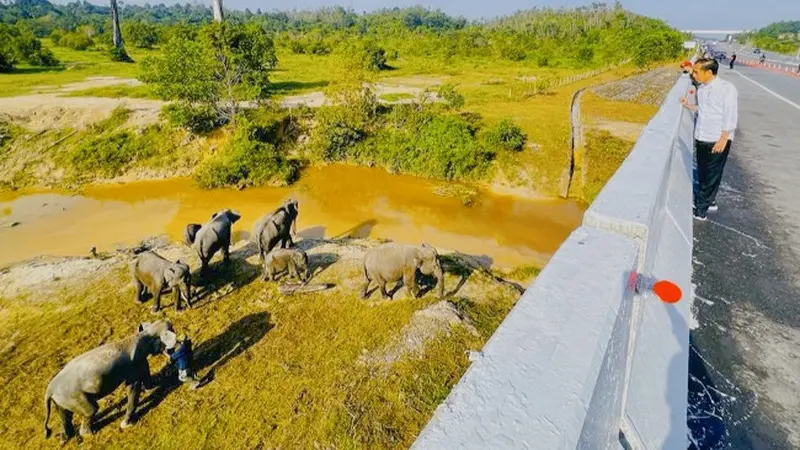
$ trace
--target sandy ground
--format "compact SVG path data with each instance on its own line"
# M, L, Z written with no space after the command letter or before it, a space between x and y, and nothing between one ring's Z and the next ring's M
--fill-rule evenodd
M91 77L81 82L68 84L59 88L41 87L33 94L21 96L0 98L0 121L9 121L20 124L34 132L55 128L71 127L77 129L83 129L92 124L107 118L115 108L123 107L132 111L126 126L140 128L158 122L160 110L167 102L159 100L128 98L83 97L66 97L61 94L83 90L117 85L134 86L142 85L137 79L109 77ZM376 83L373 88L377 97L387 94L407 94L415 97L391 102L380 100L384 103L410 103L424 92L424 87L435 85L439 80L426 77L409 77L396 79L389 83ZM319 91L289 96L282 98L279 104L286 109L303 105L314 108L322 106L326 100L325 94ZM430 92L427 99L436 102L437 96ZM243 106L250 105L246 101Z

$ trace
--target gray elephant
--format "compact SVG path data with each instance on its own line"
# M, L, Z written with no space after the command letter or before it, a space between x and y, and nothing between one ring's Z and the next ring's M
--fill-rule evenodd
M292 234L296 234L296 223L299 212L298 208L299 206L297 201L293 199L288 199L277 209L273 212L263 217L257 221L254 227L253 238L257 246L261 262L263 266L267 254L276 246L280 243L282 248L289 248L294 244L291 237Z
M60 414L63 425L62 440L66 441L74 434L72 415L76 413L84 417L79 431L81 435L93 434L92 423L98 408L97 400L113 392L119 386L124 383L128 387L126 416L121 423L122 429L131 426L139 392L142 386L148 389L153 387L147 358L173 348L176 343L176 338L172 325L167 321L162 320L152 323L141 323L135 335L119 341L103 345L87 352L71 360L48 384L44 397L45 417L44 421L45 439L50 437L49 419L52 404Z
M184 237L184 243L188 246L192 246L196 236L197 232L202 228L202 224L196 224L188 224L185 229L183 239Z
M388 243L371 250L365 255L363 268L366 281L363 290L362 298L367 298L369 287L372 281L377 283L383 298L391 298L386 289L386 283L403 280L404 284L414 297L418 299L420 290L416 280L416 270L426 275L432 275L437 278L437 287L439 299L444 297L444 277L437 251L432 246L425 244L418 246Z
M143 295L149 291L154 300L152 312L157 313L160 309L160 300L162 292L166 287L174 292L176 310L180 311L183 309L181 299L185 300L188 307L192 308L191 273L189 266L179 260L173 263L152 251L140 253L131 264L131 271L135 292L135 299L138 303L144 301Z
M305 252L297 248L287 249L282 249L274 249L266 255L264 262L264 280L274 281L277 273L287 270L289 278L298 279L304 284L307 283L310 276L308 257Z
M190 240L201 261L201 274L206 271L210 260L218 250L222 250L223 254L223 262L229 263L229 248L231 244L231 229L233 224L242 217L239 213L228 209L224 209L212 215L212 219L204 224L196 233L193 238L190 233L186 233L186 237Z

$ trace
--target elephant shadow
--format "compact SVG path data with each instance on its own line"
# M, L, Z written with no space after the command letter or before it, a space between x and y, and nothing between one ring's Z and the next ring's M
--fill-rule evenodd
M201 387L213 381L216 371L232 359L240 355L261 340L274 326L270 321L270 314L265 311L248 315L233 323L222 333L201 343L193 351L194 356L192 366L201 382ZM182 383L177 379L177 372L173 365L168 363L153 377L158 386L148 395L139 401L135 415L135 420L139 420L165 400L167 396L180 387ZM123 399L111 405L98 415L94 425L98 431L107 425L122 417L127 399Z
M243 245L230 253L230 263L226 266L221 260L209 268L205 274L194 273L192 277L195 281L196 295L193 301L193 305L203 307L210 304L209 298L214 296L214 301L220 300L238 289L255 281L259 276L261 269L259 265L250 263L247 259L258 253L253 245ZM227 286L231 287L220 295L214 295Z
M313 226L315 227L308 228L297 233L297 237L301 237L305 240L308 239L321 240L325 238L326 227L322 226Z
M459 280L455 287L445 292L445 297L448 298L456 295L476 270L484 271L488 272L493 264L492 258L486 255L469 255L458 252L446 255L440 255L440 260L445 276L450 275L457 277ZM435 278L423 274L422 277L432 280L425 288L429 290L435 288Z
M309 254L309 267L312 277L317 277L328 268L340 259L339 255L335 253L321 252L322 253Z
M364 239L369 238L375 225L378 223L376 219L370 219L360 223L352 228L332 238L332 239L337 240L345 239L350 238L357 238Z

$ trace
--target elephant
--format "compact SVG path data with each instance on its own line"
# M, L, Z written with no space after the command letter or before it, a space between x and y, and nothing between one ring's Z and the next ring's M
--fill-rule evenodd
M362 299L368 298L368 290L372 281L376 282L384 299L391 298L386 289L387 282L397 282L402 279L405 285L415 298L419 298L419 287L416 281L416 270L426 275L432 275L437 278L438 298L444 298L444 274L436 249L424 243L420 246L406 245L387 243L371 250L365 255L363 267L366 283L363 289Z
M176 344L177 339L171 323L163 319L152 323L141 323L134 335L119 341L106 344L84 353L68 362L48 384L44 397L45 417L44 421L45 439L50 437L49 419L52 404L59 413L63 426L62 440L67 441L74 433L72 418L73 414L77 413L84 417L79 431L82 436L93 434L92 423L98 408L97 400L109 395L125 382L128 390L126 415L120 426L124 429L131 426L139 392L142 386L150 390L153 386L147 358L173 348Z
M226 265L229 261L229 248L231 244L231 229L233 224L242 217L238 212L228 209L225 209L213 214L211 220L207 222L199 229L196 232L193 239L188 231L192 225L187 226L187 230L186 237L188 237L196 251L201 261L201 273L205 273L209 262L216 252L221 249L223 253L223 260Z
M296 223L299 212L298 209L299 206L297 201L293 199L288 199L277 209L273 213L266 215L257 221L254 227L253 238L256 242L261 262L263 266L267 254L280 242L282 248L288 248L294 245L290 234L296 234Z
M173 263L152 251L140 253L131 264L131 271L135 292L135 301L140 302L144 301L143 295L148 291L153 295L154 301L152 312L157 313L160 309L160 299L164 288L170 288L174 292L176 311L183 310L181 299L185 300L188 307L192 308L191 273L189 266L179 260Z
M197 232L202 228L201 224L192 223L187 225L184 231L184 244L191 247L195 239Z
M290 249L274 249L266 255L264 263L264 280L274 281L276 273L287 270L289 277L300 280L303 284L307 283L310 276L308 257L304 251L296 248Z

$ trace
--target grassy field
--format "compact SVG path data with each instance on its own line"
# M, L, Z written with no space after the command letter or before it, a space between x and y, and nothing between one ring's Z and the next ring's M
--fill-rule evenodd
M198 284L201 297L194 309L177 315L171 307L171 299L163 301L163 316L194 340L196 367L201 376L215 364L213 380L196 392L178 385L173 372L164 371L165 357L151 357L151 372L160 374L160 387L143 394L135 427L121 432L118 427L123 410L124 388L102 401L97 435L85 439L80 448L238 449L248 448L407 448L468 365L466 350L479 350L515 302L519 292L465 265L463 260L444 256L449 307L463 319L435 322L418 313L439 302L433 295L411 300L402 289L392 301L362 300L356 295L362 279L360 263L364 250L376 243L348 240L331 242L311 242L310 259L321 271L312 282L334 284L336 288L320 293L283 297L274 286L258 279L257 255L245 244L232 248L232 267L212 266L214 274ZM52 448L57 443L44 441L42 395L50 379L73 357L98 345L131 335L138 323L155 319L146 305L133 302L126 257L117 256L106 261L74 260L59 263L60 272L73 274L50 282L29 284L27 289L10 289L8 283L23 285L37 273L53 269L47 265L13 271L0 278L0 339L7 344L0 348L0 407L4 412L0 427L0 448ZM158 253L198 265L189 248L166 247ZM522 267L515 272L529 280L538 271ZM422 347L407 346L409 336L421 337ZM56 416L50 422L56 433L62 429Z

